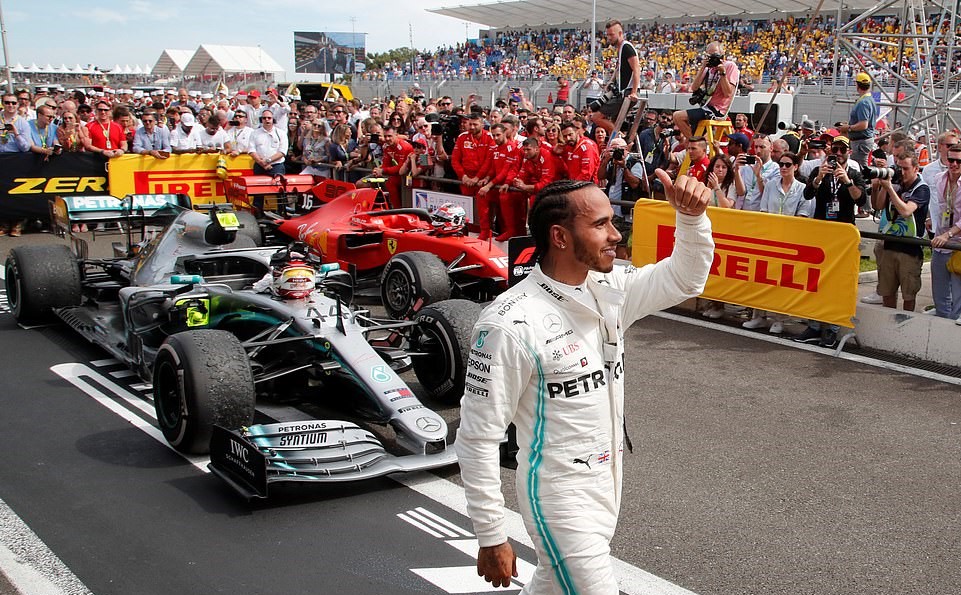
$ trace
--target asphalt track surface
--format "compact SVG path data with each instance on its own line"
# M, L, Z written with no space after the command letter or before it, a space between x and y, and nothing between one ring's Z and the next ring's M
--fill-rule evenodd
M819 349L805 350L651 316L628 331L627 415L635 453L626 455L623 512L613 546L627 593L768 594L956 594L961 592L961 401L958 386L830 357ZM108 594L229 593L426 593L471 592L472 545L469 522L462 513L456 469L394 480L386 478L356 484L283 490L268 502L248 505L219 482L62 377L65 369L85 369L102 380L94 389L149 429L149 393L121 368L62 325L28 330L17 326L0 301L0 420L0 500L76 577L76 584L48 561L37 561L0 527L0 550L59 579L60 591ZM512 470L503 469L508 505L515 509ZM437 407L455 428L458 409ZM518 543L521 559L534 562L532 550ZM116 384L126 398L104 389Z

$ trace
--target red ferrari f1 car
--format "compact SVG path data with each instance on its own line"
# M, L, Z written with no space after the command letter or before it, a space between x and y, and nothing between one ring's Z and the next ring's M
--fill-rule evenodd
M278 229L282 234L307 243L321 253L324 262L339 263L344 270L352 271L358 286L379 284L383 303L389 315L395 318L409 318L424 305L453 297L460 297L480 302L488 301L507 288L508 257L500 248L490 242L468 236L462 214L444 218L443 213L432 214L420 208L390 209L382 191L376 188L361 188L345 193L310 213L277 222Z

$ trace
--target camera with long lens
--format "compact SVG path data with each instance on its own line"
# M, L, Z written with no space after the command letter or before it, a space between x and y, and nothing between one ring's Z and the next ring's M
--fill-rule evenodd
M673 128L668 128L663 130L660 134L661 138L667 138L677 136L681 134L677 129Z
M882 167L873 167L870 166L862 168L862 174L865 180L891 180L893 181L896 176L896 170L892 168Z
M588 104L589 109L592 111L599 111L602 106L607 103L620 94L613 84L608 86L608 87L600 97Z
M692 105L702 105L706 102L707 98L707 91L703 88L698 88L692 92L689 102Z

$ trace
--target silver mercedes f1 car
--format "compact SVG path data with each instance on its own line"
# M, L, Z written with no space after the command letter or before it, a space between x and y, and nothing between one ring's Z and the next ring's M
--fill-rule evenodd
M426 407L398 374L411 368L431 397L451 404L462 395L470 332L480 307L465 300L450 300L425 307L414 321L379 320L352 305L351 276L334 266L312 262L304 246L257 248L239 231L240 223L228 205L211 205L206 212L193 210L185 195L130 195L121 200L111 197L62 197L52 203L52 217L59 234L68 236L73 223L121 222L126 241L114 245L115 258L89 259L87 243L71 235L72 245L19 246L6 259L6 289L11 310L20 322L40 321L54 315L152 383L157 423L171 446L185 453L210 452L212 470L246 497L265 497L274 482L336 482L369 478L396 472L435 468L456 462L444 418ZM287 402L306 400L347 413L360 424L390 427L401 456L388 453L381 437L351 421L315 419L254 424L257 399Z

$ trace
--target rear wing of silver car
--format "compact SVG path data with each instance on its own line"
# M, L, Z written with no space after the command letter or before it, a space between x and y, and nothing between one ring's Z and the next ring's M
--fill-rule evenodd
M185 194L129 194L122 198L106 195L58 196L50 201L51 220L55 233L62 237L70 233L72 226L76 224L93 224L130 221L131 219L149 224L151 220L158 218L164 211L168 216L173 206L189 210L192 206L190 197Z

